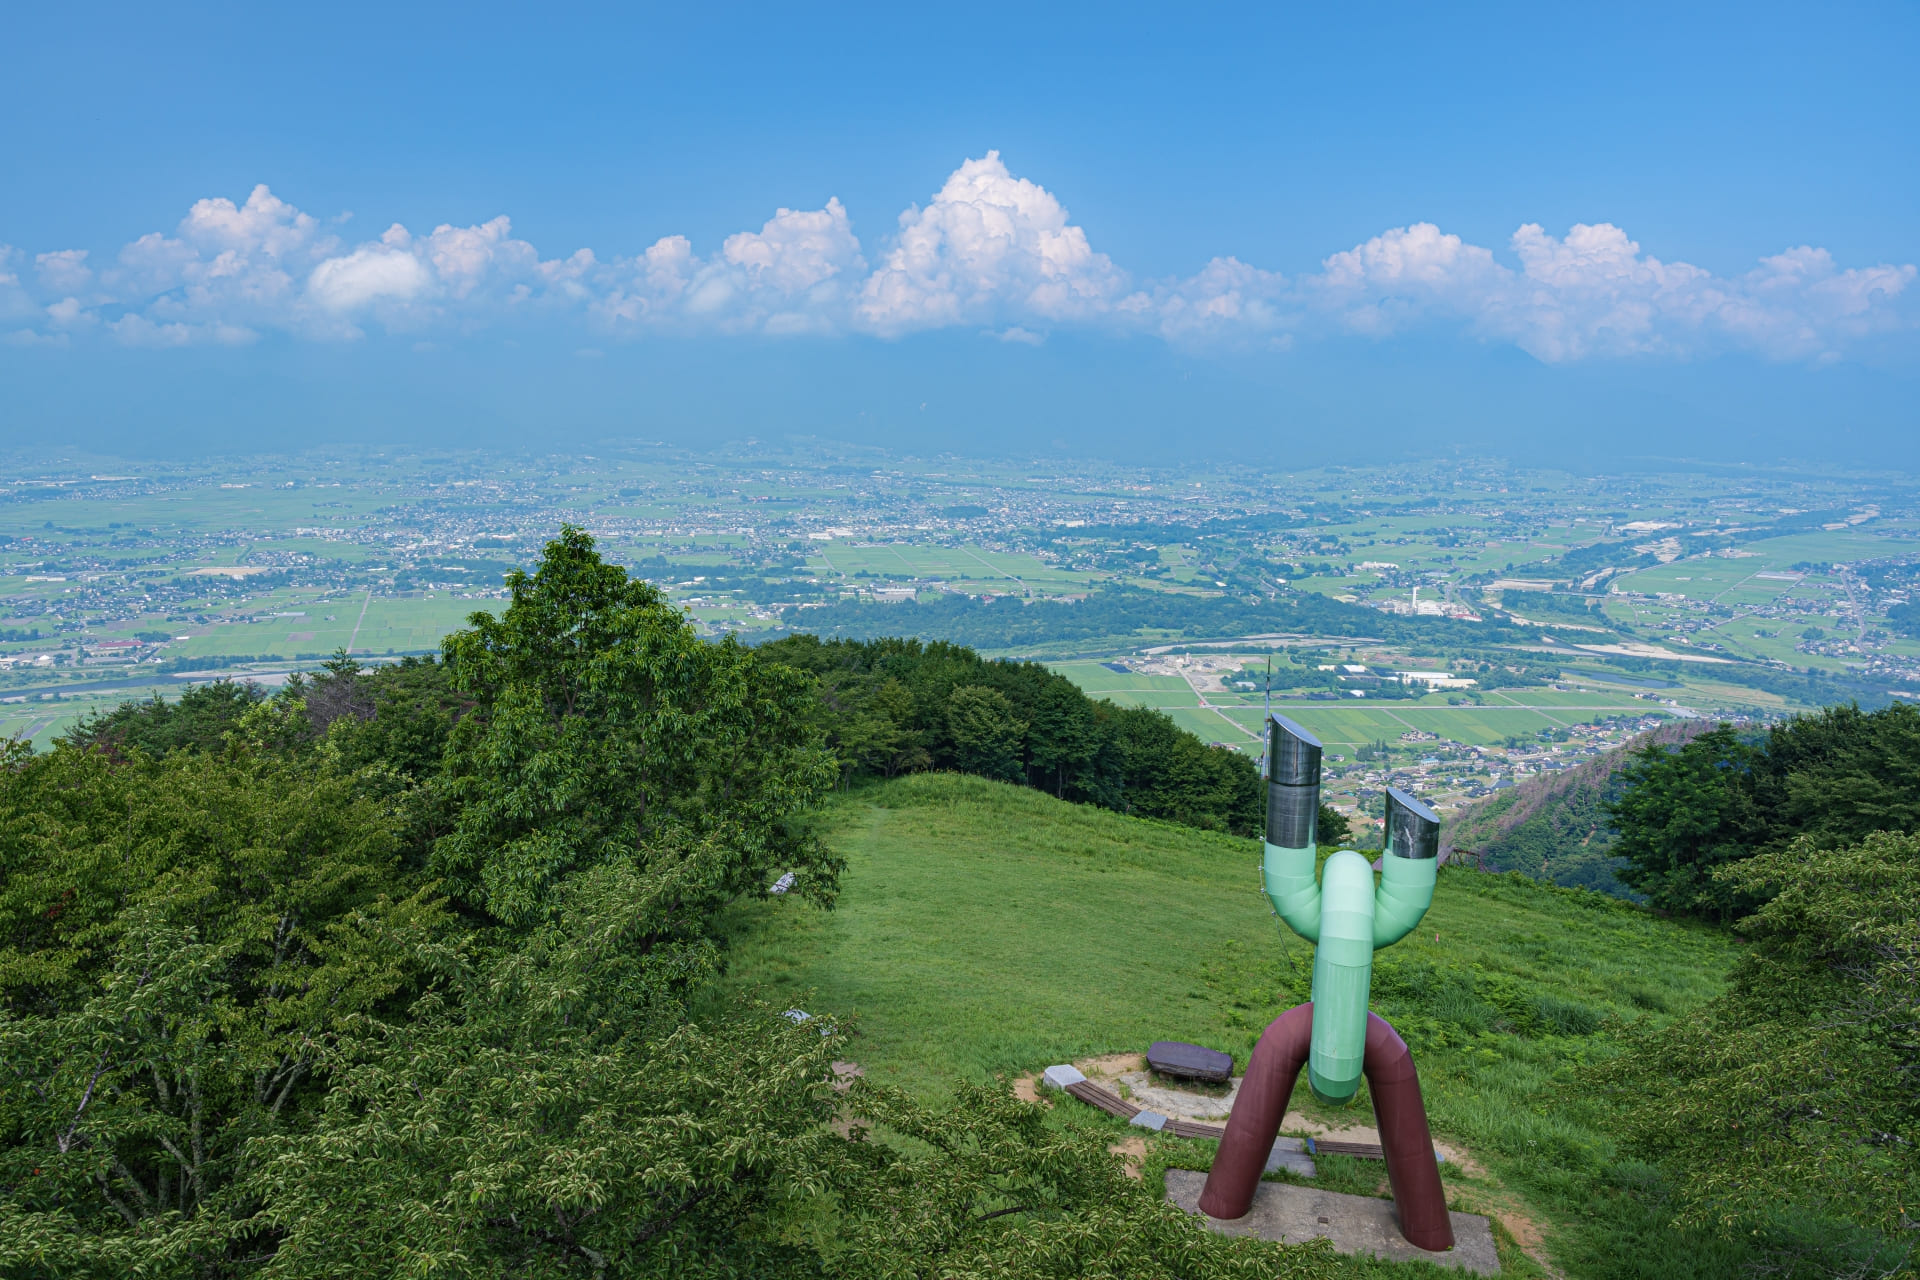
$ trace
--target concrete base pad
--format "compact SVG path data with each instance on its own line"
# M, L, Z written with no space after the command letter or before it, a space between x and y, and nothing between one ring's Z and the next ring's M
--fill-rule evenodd
M1344 1194L1285 1183L1261 1182L1248 1215L1234 1220L1205 1219L1210 1228L1225 1235L1249 1235L1272 1241L1299 1243L1326 1236L1337 1251L1347 1254L1365 1254L1396 1261L1422 1260L1483 1275L1499 1275L1500 1268L1488 1219L1477 1214L1450 1213L1456 1245L1446 1253L1432 1253L1413 1246L1401 1236L1390 1200ZM1166 1171L1167 1199L1190 1213L1200 1214L1197 1207L1207 1174L1185 1170Z
M1317 1177L1317 1168L1311 1155L1307 1154L1303 1139L1282 1136L1277 1138L1265 1164L1265 1172L1271 1173L1286 1170L1308 1178Z

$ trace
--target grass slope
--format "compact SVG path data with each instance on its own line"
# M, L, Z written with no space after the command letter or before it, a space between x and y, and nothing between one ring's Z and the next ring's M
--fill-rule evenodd
M1154 1038L1184 1039L1230 1051L1241 1066L1260 1030L1278 1011L1307 998L1312 948L1278 928L1258 885L1258 844L1058 802L1038 792L956 775L918 775L835 799L824 817L824 834L849 861L839 908L829 914L782 898L739 906L729 920L734 980L784 1002L855 1021L855 1052L871 1076L935 1095L956 1078L1019 1072L1097 1052L1141 1051ZM1479 1179L1447 1171L1459 1203L1521 1212L1543 1222L1556 1263L1572 1275L1602 1277L1721 1276L1739 1271L1743 1247L1671 1234L1658 1172L1613 1148L1605 1105L1577 1087L1576 1071L1609 1049L1622 1022L1677 1015L1718 992L1736 945L1720 933L1657 919L1625 902L1510 877L1446 870L1422 929L1376 959L1375 1008L1398 1026L1417 1054L1436 1133L1465 1145L1488 1169ZM1296 1109L1364 1124L1368 1108L1321 1112L1301 1087ZM1184 1144L1200 1167L1211 1157L1207 1144ZM1069 1123L1108 1123L1075 1108Z

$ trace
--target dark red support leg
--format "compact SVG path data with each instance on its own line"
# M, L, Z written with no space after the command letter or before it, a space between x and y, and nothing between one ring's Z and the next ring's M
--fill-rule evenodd
M1417 1076L1408 1046L1385 1020L1370 1012L1363 1059L1402 1235L1408 1242L1424 1250L1443 1251L1453 1248L1454 1238Z
M1309 1053L1311 1038L1312 1002L1288 1010L1270 1024L1253 1050L1213 1166L1198 1204L1202 1212L1219 1220L1243 1217L1250 1208L1290 1098Z
M1408 1048L1390 1025L1376 1015L1369 1014L1363 1066L1370 1088L1402 1234L1412 1245L1430 1251L1446 1251L1455 1244L1417 1077ZM1198 1208L1212 1218L1235 1219L1248 1213L1290 1098L1310 1051L1312 1006L1310 1002L1286 1011L1265 1030L1252 1054Z

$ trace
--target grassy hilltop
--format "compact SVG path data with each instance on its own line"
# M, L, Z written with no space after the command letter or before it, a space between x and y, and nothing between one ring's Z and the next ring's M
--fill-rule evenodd
M823 820L826 839L848 860L841 900L832 913L779 899L738 906L727 921L735 983L763 988L772 999L855 1020L853 1051L871 1076L936 1096L960 1080L1021 1072L1088 1054L1142 1050L1152 1038L1184 1039L1230 1051L1241 1068L1264 1023L1308 994L1312 948L1278 928L1259 889L1257 843L1063 803L1041 793L969 777L921 774L836 798ZM1540 1229L1551 1261L1571 1275L1669 1277L1735 1274L1738 1248L1669 1232L1660 1175L1612 1142L1608 1109L1575 1081L1580 1065L1608 1054L1622 1023L1678 1016L1719 992L1737 946L1724 933L1659 919L1617 899L1502 876L1446 870L1422 929L1376 959L1375 1006L1414 1046L1437 1135L1466 1148L1486 1172L1446 1171L1454 1200ZM1156 1159L1205 1168L1212 1144L1164 1142ZM1349 1186L1378 1175L1333 1159L1326 1175ZM1082 1107L1056 1111L1060 1123L1121 1126ZM1364 1102L1337 1115L1366 1123ZM1294 1105L1315 1110L1303 1087Z

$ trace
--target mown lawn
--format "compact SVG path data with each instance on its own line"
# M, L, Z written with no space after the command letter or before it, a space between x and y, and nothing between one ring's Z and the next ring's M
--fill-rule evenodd
M1009 1075L1096 1053L1142 1051L1152 1039L1185 1039L1245 1057L1267 1020L1307 997L1312 948L1279 928L1259 887L1257 843L1062 803L1038 792L956 775L919 775L836 798L822 816L822 834L848 859L839 906L829 913L783 898L739 906L728 920L733 981L781 1002L854 1022L853 1052L871 1076L934 1096L956 1079ZM1742 1269L1742 1247L1670 1233L1659 1174L1611 1141L1607 1105L1578 1082L1581 1065L1611 1051L1623 1023L1676 1016L1716 994L1738 947L1725 933L1658 919L1614 898L1447 869L1427 919L1414 935L1376 957L1374 1005L1413 1045L1436 1134L1465 1147L1486 1169L1483 1177L1447 1170L1458 1206L1498 1210L1539 1225L1554 1263L1569 1275L1601 1277L1732 1276ZM1167 1144L1166 1158L1205 1168L1211 1144ZM1062 1109L1062 1123L1109 1123L1083 1108ZM1301 1088L1295 1106L1333 1120ZM1340 1118L1367 1123L1365 1095ZM1328 1170L1347 1182L1364 1171Z

